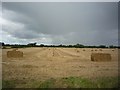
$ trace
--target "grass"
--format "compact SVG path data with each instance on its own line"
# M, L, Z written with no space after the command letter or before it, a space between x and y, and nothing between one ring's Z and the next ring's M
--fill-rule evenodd
M26 82L27 86L27 87L36 88L117 88L118 86L118 78L116 77L109 77L97 78L93 80L92 78L92 80L90 79L79 77L66 77L64 78L60 78L56 79L52 78L44 81L39 81L41 82L34 81L34 80L29 83ZM18 81L3 81L3 88L14 88L18 85L17 84L16 82ZM26 84L22 83L20 83L24 85ZM20 86L22 86L21 84Z
M2 80L2 88L17 88L15 87L20 85L21 86L25 86L27 83L28 82L23 80L19 80L15 79L17 80Z
M2 80L2 88L15 88L15 82L12 80L8 81L10 80Z
M2 80L0 78L0 90L2 87Z
M116 78L110 78L112 77L104 78L104 77L100 79L96 79L97 85L99 88L114 88L118 87L118 80L120 79Z
M53 80L48 80L44 82L41 84L40 84L39 88L53 88L51 87L56 88L62 87L67 88L114 88L118 87L118 78L108 77L110 78L97 78L96 80L92 80L84 78L78 77L69 77L67 78L68 77L56 80L55 79Z

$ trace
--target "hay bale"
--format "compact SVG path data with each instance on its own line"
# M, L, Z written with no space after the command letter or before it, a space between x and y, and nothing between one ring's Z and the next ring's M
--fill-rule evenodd
M80 50L77 50L77 54L79 51Z
M85 49L82 50L85 51Z
M23 52L19 51L15 51L18 49L13 49L15 50L9 51L7 53L7 57L10 58L19 58L23 57Z
M90 51L95 51L93 49Z
M112 51L114 51L113 49Z
M111 61L112 57L111 59L111 54L105 53L92 53L91 56L91 61Z
M101 51L102 51L102 49L98 49Z

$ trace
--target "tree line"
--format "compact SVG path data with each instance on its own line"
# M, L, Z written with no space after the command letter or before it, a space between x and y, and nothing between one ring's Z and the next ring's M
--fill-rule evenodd
M45 45L43 44L37 45L36 41L35 43L28 43L27 45L15 44L5 44L4 42L0 42L0 46L7 47L5 46L10 46L12 48L19 48L32 47L58 47L71 48L120 48L120 46L109 45L109 46L104 45L94 46L87 46L82 44L68 45L62 45L64 44L56 45Z

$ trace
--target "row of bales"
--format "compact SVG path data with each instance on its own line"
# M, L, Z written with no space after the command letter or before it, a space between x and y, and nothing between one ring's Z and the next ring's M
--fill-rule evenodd
M91 61L111 61L112 57L111 58L111 54L107 53L95 53L95 52L91 54ZM7 57L10 58L22 58L23 56L23 52L19 51L17 50L19 49L13 49L12 51L8 51L7 53ZM54 47L52 50L53 50L52 56L54 56L55 52L55 51ZM98 49L101 51L102 51L102 49ZM82 50L85 51L85 49ZM79 52L78 49L77 52ZM93 49L92 48L92 50L93 50ZM95 50L96 52L96 49Z
M74 50L78 53L81 51L85 51L83 52L88 51L92 51L90 52L97 51L105 51L105 49L100 49L102 48L98 49L93 49L89 50L85 49L78 50L80 49L76 49ZM115 51L115 49L111 49L111 51Z
M104 49L91 49L91 51L104 51ZM84 51L88 51L85 49L81 50ZM111 51L115 51L113 48Z
M106 53L101 52L105 50L106 49L100 49L102 48L98 49L93 49L89 50L92 51L91 56L91 61L97 61L95 62L100 61L111 61L112 59L111 54L107 53ZM88 51L90 51L86 49L82 49L81 51L85 51L83 52ZM80 51L81 50L75 49L78 54ZM111 51L115 51L115 49L111 49ZM95 51L101 51L99 53ZM94 51L96 52L93 52Z

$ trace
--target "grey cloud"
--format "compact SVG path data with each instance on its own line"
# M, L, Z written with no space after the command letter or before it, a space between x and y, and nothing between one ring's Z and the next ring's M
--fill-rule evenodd
M29 39L42 37L39 34L43 34L44 35L43 37L47 37L48 39L47 34L51 40L52 39L51 43L52 42L54 44L62 44L60 43L67 44L72 44L79 43L92 44L90 45L97 44L116 44L116 41L117 33L113 33L117 31L118 31L118 4L117 2L105 3L106 2L100 3L88 3L90 2L84 3L81 2L77 3L71 3L67 2L61 3L52 3L34 2L30 3L21 2L17 3L13 2L3 2L3 16L5 12L5 10L11 11L14 13L7 12L11 15L9 17L8 14L5 16L4 17L14 22L19 22L24 24L25 26L24 30L23 30L20 32L10 33L15 37L17 37L23 39ZM106 34L111 34L112 32L112 35L110 36ZM13 14L13 18L12 16ZM23 33L24 31L24 35Z

